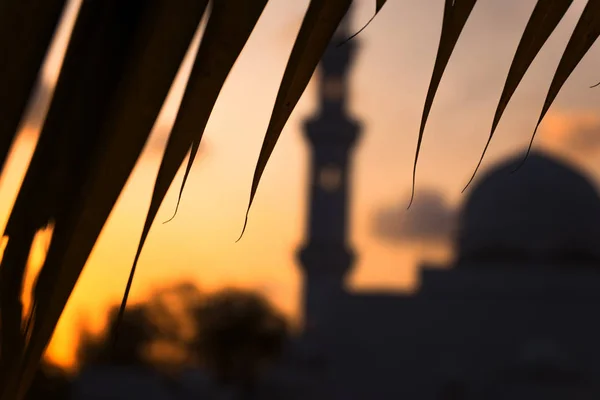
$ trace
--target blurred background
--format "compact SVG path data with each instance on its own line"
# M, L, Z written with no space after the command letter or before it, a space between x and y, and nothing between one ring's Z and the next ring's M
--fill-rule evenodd
M352 162L350 242L358 257L350 279L353 290L410 291L418 287L418 267L426 261L444 265L453 259L452 237L456 211L465 195L461 193L481 155L510 61L536 0L480 0L465 28L444 77L428 123L417 173L415 201L407 211L418 126L440 35L443 1L406 0L389 2L375 20L355 39L358 49L350 71L349 106L352 116L363 124ZM309 86L286 127L263 178L243 239L235 244L243 225L252 174L285 65L309 1L271 0L228 79L210 119L200 151L175 218L167 224L161 224L173 215L183 171L167 196L143 252L132 291L132 304L150 300L159 289L185 280L207 294L231 287L247 289L264 296L293 323L300 318L301 275L296 254L306 235L309 158L302 122L317 112L317 79ZM175 116L198 41L194 41L144 153L101 236L69 302L46 354L49 361L69 372L78 366L77 345L81 339L82 326L90 336L101 334L109 323L110 308L121 299L144 221L166 136ZM599 80L600 51L596 45L568 81L543 124L534 145L577 164L600 184L600 89L588 89ZM484 161L484 169L527 146L555 67L586 1L576 1L541 52L511 102ZM69 34L81 0L70 0L21 132L0 187L0 217L4 225L31 153L55 84ZM373 1L356 0L352 24L354 32L369 20L374 10ZM43 256L48 237L41 233L30 261L32 275Z

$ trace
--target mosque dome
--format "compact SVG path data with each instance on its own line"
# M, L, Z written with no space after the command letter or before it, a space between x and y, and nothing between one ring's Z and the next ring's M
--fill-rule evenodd
M522 160L522 155L511 159L484 175L472 190L461 211L457 241L460 264L472 265L490 261L517 264L527 263L534 264L600 265L600 197L589 179L568 164L541 153L532 153L518 171L511 173Z

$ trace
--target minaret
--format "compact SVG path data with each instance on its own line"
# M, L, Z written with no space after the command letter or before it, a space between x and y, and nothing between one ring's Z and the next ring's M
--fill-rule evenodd
M352 151L360 131L360 124L349 116L347 109L349 80L348 71L356 51L356 39L351 40L338 48L337 44L351 36L350 23L350 10L339 27L318 68L319 78L319 113L305 124L305 133L310 145L309 200L308 204L307 235L304 247L300 250L299 255L304 280L303 293L304 322L307 328L317 326L326 312L325 307L344 293L345 278L353 265L354 255L347 241L349 222L349 185L351 174L350 163Z

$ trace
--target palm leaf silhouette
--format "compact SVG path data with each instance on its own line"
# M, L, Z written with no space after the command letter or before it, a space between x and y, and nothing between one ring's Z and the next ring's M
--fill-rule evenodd
M480 166L484 156L505 109L529 67L532 63L544 44L555 29L566 12L572 4L573 0L550 0L537 3L528 22L515 54L513 61L510 67L503 91L500 98L494 117L490 134L480 159L467 185L471 183Z
M2 172L5 162L18 129L26 106L54 32L65 4L65 0L50 0L41 2L34 0L7 0L0 3L0 39L0 72L0 102L3 108L0 124L0 174Z
M207 6L208 0L83 1L68 47L55 92L32 159L14 205L4 234L8 239L0 270L0 400L18 400L22 398L67 301L97 239L145 144L169 89ZM213 0L207 27L161 164L134 266L161 203L187 153L191 151L186 172L187 177L209 116L226 78L259 20L268 0ZM0 6L0 101L3 113L0 124L0 173L8 155L45 55L65 4L65 0L2 0ZM282 132L337 27L351 5L352 0L311 0L288 61L266 132L253 178L244 228L264 170ZM538 0L517 48L499 101L488 139L489 143L506 107L527 70L572 3L568 0ZM413 191L420 147L436 92L460 35L477 0L446 0L438 50L423 110L413 168ZM600 0L588 0L557 68L539 118L538 126L568 78L600 34ZM53 225L53 235L46 259L36 281L33 310L26 325L20 301L26 262L35 232L49 224ZM376 15L381 11L385 0L375 0Z
M237 58L242 50L267 3L267 0L222 0L214 4L204 33L180 108L170 135L157 176L149 210L127 284L118 317L123 315L137 264L143 247L159 208L179 168L190 150L189 159L179 194L180 199L201 140L204 130L222 87Z
M248 220L248 214L257 191L260 180L281 133L288 119L306 87L337 28L350 6L352 0L311 0L293 48L286 68L260 153L253 179L247 213L242 231L242 236Z
M102 2L84 2L69 45L53 101L30 167L12 213L6 234L11 242L11 226L23 226L34 230L43 220L54 220L55 227L49 250L35 286L33 316L27 344L18 350L19 358L7 360L6 385L1 386L3 399L19 398L31 377L81 271L96 240L139 156L204 11L204 5L194 0L173 2L138 0L125 3L113 0ZM4 257L1 270L14 270L16 266ZM10 244L16 247L30 247L23 239ZM47 197L49 206L40 207L40 195ZM27 211L40 210L33 215Z

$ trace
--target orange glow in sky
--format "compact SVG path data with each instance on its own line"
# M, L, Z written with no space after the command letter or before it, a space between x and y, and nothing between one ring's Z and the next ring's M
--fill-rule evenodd
M164 202L141 257L132 292L132 301L142 300L152 288L185 279L194 280L203 291L233 285L259 289L289 315L297 315L301 275L294 254L304 239L305 229L308 148L302 133L302 121L316 110L314 82L309 86L286 128L265 173L242 241L235 243L243 224L253 171L285 64L309 0L271 0L223 89L205 132L208 149L195 163L175 220L162 225L173 214L182 171ZM408 289L416 282L418 261L424 255L422 246L382 241L372 230L373 213L389 204L403 206L410 184L418 126L439 38L443 2L412 0L389 3L358 39L361 47L352 74L351 113L365 125L353 162L351 242L359 255L351 283L357 291L369 288ZM486 140L497 101L519 36L536 1L508 0L478 4L449 65L428 124L417 176L417 187L438 189L454 206L463 198L460 192L476 164ZM98 330L103 324L107 306L120 300L139 239L160 159L160 152L149 144L105 227L60 322L47 354L62 366L72 365L79 324L83 321ZM584 3L577 0L530 70L507 111L484 163L485 167L527 145L558 59ZM586 116L600 109L600 89L587 89L599 80L600 54L596 45L569 80L541 131L539 144L546 146L556 130L576 130L578 121L585 119L588 130L598 126ZM15 146L0 191L0 222L5 223L40 127L25 125L20 141ZM79 0L72 0L41 76L44 84L54 85ZM155 128L154 139L164 133L173 120L194 55L190 52ZM372 1L356 0L355 24L357 28L369 19L374 7ZM600 165L591 157L576 160L596 178L600 177ZM554 149L574 158L567 141Z

